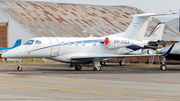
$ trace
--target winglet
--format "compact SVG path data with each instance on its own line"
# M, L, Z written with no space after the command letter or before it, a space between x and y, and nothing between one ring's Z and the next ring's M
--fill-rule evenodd
M165 56L169 55L169 54L174 46L175 45L174 43L164 55Z

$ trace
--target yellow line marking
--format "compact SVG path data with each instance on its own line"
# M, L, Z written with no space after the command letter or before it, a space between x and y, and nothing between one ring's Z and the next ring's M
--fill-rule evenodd
M148 95L134 94L129 94L119 93L115 93L101 92L89 91L75 90L62 89L56 88L41 87L29 86L18 85L4 84L0 84L2 86L9 86L18 87L31 88L44 89L55 90L62 91L77 92L89 93L100 94L115 95L123 95L128 96L143 97L157 98L170 99L180 99L180 97L175 97L161 96Z

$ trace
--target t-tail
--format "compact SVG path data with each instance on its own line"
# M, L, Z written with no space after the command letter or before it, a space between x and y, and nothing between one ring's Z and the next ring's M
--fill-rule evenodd
M133 20L125 32L123 37L125 38L139 40L137 41L142 41L144 37L148 24L151 19L152 16L156 16L169 15L176 14L174 13L167 13L163 14L151 13L145 13L143 14L138 14L133 16Z

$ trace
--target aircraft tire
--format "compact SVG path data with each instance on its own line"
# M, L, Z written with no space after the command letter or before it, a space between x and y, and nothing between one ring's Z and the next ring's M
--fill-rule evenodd
M96 69L98 70L96 71L101 71L102 67L103 66L99 66L98 68L93 67Z
M76 65L75 68L76 71L80 71L82 67L81 65Z
M124 66L125 64L125 63L122 59L119 63L120 66Z
M99 63L103 66L107 65L106 64L106 63L107 62L103 61Z
M165 64L162 64L160 68L160 70L164 71L168 69L167 68Z
M22 71L22 67L20 66L18 66L17 69L17 71Z

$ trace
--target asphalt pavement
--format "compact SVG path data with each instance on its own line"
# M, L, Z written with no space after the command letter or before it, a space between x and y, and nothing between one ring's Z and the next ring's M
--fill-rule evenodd
M0 64L0 101L6 100L5 101L11 100L16 101L22 100L35 101L45 101L43 100L52 101L60 100L73 101L85 100L94 101L111 101L116 100L132 101L179 101L180 99L180 69L179 65L167 65L168 69L167 71L159 71L159 65L138 64L129 63L124 66L119 66L118 63L109 63L105 66L103 66L102 71L92 71L93 67L90 65L85 65L81 71L77 71L73 68L69 68L69 64L63 63L52 62L48 63L22 63L23 71L20 72L16 70L18 63L10 63Z

